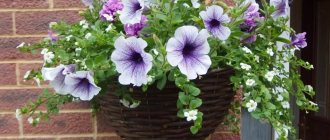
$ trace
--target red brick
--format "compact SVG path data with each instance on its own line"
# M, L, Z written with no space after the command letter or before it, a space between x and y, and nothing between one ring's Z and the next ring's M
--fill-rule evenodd
M0 35L8 34L12 34L13 32L13 26L12 13L6 12L0 12ZM0 1L0 7L1 5L1 0ZM1 6L0 8L1 10Z
M71 137L69 138L62 138L59 140L94 140L93 137L73 137L75 138Z
M23 106L25 104L30 100L32 100L36 99L36 98L41 91L42 90L0 90L0 110L11 111L15 111L15 109L16 109Z
M0 64L0 85L14 85L18 84L16 82L16 64Z
M19 140L56 140L56 138L22 138L20 139L16 139ZM10 140L11 140L11 139L10 138Z
M23 42L29 43L33 43L37 42L42 38L0 38L0 60L37 60L41 60L42 58L39 52L36 53L38 54L24 53L19 51L16 47L22 43Z
M17 34L25 34L23 35L30 34L46 34L49 27L49 23L52 22L62 21L63 20L69 23L73 23L79 21L81 18L78 11L39 11L37 12L17 12L16 15L16 26Z
M57 8L83 8L85 7L81 0L54 0L54 7Z
M23 127L24 134L75 134L88 133L92 133L93 131L92 118L92 114L90 113L64 113L62 114L54 115L51 117L49 122L41 122L38 126L34 127L29 124L28 124L27 120L24 120Z
M99 130L96 130L100 133L109 133L114 132L114 129L108 125L108 121L105 117L105 114L100 112L98 113L97 114L97 127L98 125L97 129Z
M19 133L18 128L18 122L14 115L0 115L0 135L10 135L17 134Z
M49 0L0 0L0 9L15 8L24 8L28 9L35 8L48 8L49 6Z
M40 93L42 93L42 89L22 89L20 90L0 90L0 110L9 111L14 111L14 110L23 106L29 102L30 101L35 101ZM72 102L74 103L69 103L62 106L60 106L61 111L62 110L69 109L89 109L90 107L90 103L88 102ZM45 108L44 104L40 109L45 109Z
M211 140L240 140L240 136L238 134L228 133L216 133L211 136Z
M97 140L121 140L121 138L117 136L107 136L103 137L97 137Z

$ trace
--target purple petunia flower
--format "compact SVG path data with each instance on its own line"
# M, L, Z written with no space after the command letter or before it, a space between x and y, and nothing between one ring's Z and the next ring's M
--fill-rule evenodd
M100 18L103 20L109 21L113 21L115 17L116 14L123 9L123 5L121 1L119 0L108 0L103 6L102 10L99 13Z
M230 36L231 32L231 30L227 27L224 26L225 23L229 23L230 21L230 19L227 14L223 14L223 8L220 8L222 7L215 5L211 5L213 6L208 7L206 11L202 11L201 10L200 15L204 22L206 29L214 36L220 39L221 40L225 40Z
M124 29L126 33L126 35L131 36L138 36L139 33L147 24L146 25L147 21L147 17L143 16L142 15L140 23L137 23L132 25L128 24L124 25Z
M48 30L48 38L53 42L55 42L59 39L58 38L55 34L53 30Z
M257 35L251 35L251 36L244 38L241 42L245 44L251 44L256 41L257 37Z
M210 50L210 47L207 41L208 36L209 38L209 33L204 29L199 32L197 28L193 26L183 26L177 29L176 29L174 37L170 38L166 46L167 55L167 59L170 65L179 67L180 71L188 77L188 79L196 79L198 75L202 75L206 74L211 64L211 60L208 54Z
M240 23L240 27L241 31L245 32L250 33L257 27L257 24L255 20L253 19L246 19L241 25Z
M144 0L122 0L124 7L122 12L119 18L123 24L132 24L139 23L141 20L142 13L145 7Z
M111 60L115 63L116 67L116 70L121 74L119 77L119 82L124 85L127 85L132 84L135 86L140 86L143 84L147 84L148 80L148 78L147 73L151 70L152 66L152 60L153 60L152 56L144 51L144 48L148 47L147 46L147 42L140 38L132 37L130 37L126 39L122 36L115 41L115 52L114 50L111 56Z
M68 94L68 86L64 83L65 77L69 74L74 72L76 67L76 66L72 64L73 65L62 65L62 64L54 68L42 68L42 73L44 81L45 80L49 80L51 85L57 93L64 95Z
M307 46L306 37L305 39L306 33L307 32L302 32L304 33L300 33L293 36L291 40L291 45L297 48L305 48Z
M289 7L288 0L270 0L270 5L275 6L276 10L272 15L272 17L276 19L277 18L283 16L287 16L287 15L289 11Z
M252 3L247 10L247 11L244 12L244 19L252 19L259 18L260 16L259 9L259 5L256 3Z
M67 89L71 95L75 97L80 98L80 100L87 101L91 100L92 98L100 92L101 88L97 86L94 82L93 76L92 76L91 72L87 71L78 71L78 72L67 75L65 79L65 83L68 87L68 89Z

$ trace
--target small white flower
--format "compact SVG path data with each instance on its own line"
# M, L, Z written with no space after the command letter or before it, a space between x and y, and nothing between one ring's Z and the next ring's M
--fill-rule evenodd
M110 25L104 30L107 32L109 32L112 28L112 24L108 24Z
M245 53L252 54L252 51L248 48L244 46L242 49Z
M41 55L42 53L43 55L47 53L49 51L47 50L49 49L45 48L41 51Z
M311 64L309 68L311 69L314 69L314 66L312 65Z
M252 86L256 85L255 84L255 80L251 79L249 79L246 81L246 85L251 87Z
M88 24L86 20L82 20L78 23L80 23L80 26L87 24Z
M275 55L274 54L273 50L271 49L273 48L267 48L267 52L266 50L267 54L269 54L271 56Z
M199 0L191 0L191 2L194 8L199 8L201 4L200 5Z
M24 47L25 43L26 42L22 42L21 44L16 47L16 48L20 48Z
M318 106L319 105L311 101L309 101L310 104L314 106Z
M190 7L187 3L183 3L183 6L187 8L191 8Z
M29 71L28 71L25 73L23 78L26 79L28 78L31 73L30 69Z
M90 39L92 36L92 34L91 33L87 33L85 36L86 39Z
M283 101L283 99L284 99L282 95L278 95L277 101Z
M81 53L82 49L80 48L76 48L75 51L77 54Z
M156 49L152 49L152 51L155 55L159 55L159 53Z
M15 115L17 120L21 120L22 118L22 113L20 109L16 109L16 114Z
M130 108L130 102L129 101L125 99L121 99L120 102L121 103L125 106L125 107Z
M153 80L154 76L148 76L148 83L151 83Z
M80 44L77 42L73 43L77 46Z
M28 124L33 124L34 120L32 116L30 117L29 117L27 121L30 123Z
M313 87L310 85L306 85L306 87L308 91L308 92L312 92L313 91Z
M249 112L252 112L256 110L257 106L257 102L256 102L252 100L251 100L246 104L246 108L247 107Z
M70 41L73 36L71 35L70 35L66 37L66 41Z
M55 56L53 52L46 52L48 53L44 54L44 61L47 63L51 63L53 59Z
M195 121L197 118L198 111L196 110L191 110L187 112L184 112L184 116L185 116L187 121L191 121L191 120Z
M35 77L32 79L34 79L38 86L39 87L41 87L41 84L39 83L41 83L39 78Z
M107 21L113 21L114 20L113 17L108 14L103 14L103 17L105 17Z
M283 108L288 109L290 108L290 106L289 102L285 101L281 103Z
M39 117L34 120L38 123L40 122L40 118Z
M248 71L251 69L251 66L247 64L243 63L240 63L241 68Z
M136 101L132 103L129 107L130 108L135 108L139 106L140 105L140 101Z
M83 25L82 27L85 29L87 29L89 26L88 22L87 24Z
M53 28L53 26L57 25L57 22L50 22L49 24L49 28Z
M256 55L254 57L256 62L260 63L258 62L260 62L260 57Z
M274 71L270 71L266 73L265 76L266 79L271 82L272 81L274 76L275 76L276 73Z

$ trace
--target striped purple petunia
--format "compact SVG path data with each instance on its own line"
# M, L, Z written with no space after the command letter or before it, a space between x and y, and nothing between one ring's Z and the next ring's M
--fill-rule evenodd
M62 64L54 68L42 68L41 73L42 71L43 79L46 80L50 81L50 84L54 89L57 93L64 95L69 94L68 87L64 82L65 78L68 74L73 73L75 70L76 66L72 64L73 65L62 65Z
M119 0L108 0L103 6L102 10L99 13L100 18L103 20L110 21L110 22L114 20L116 14L123 9L123 5L121 1Z
M141 20L142 13L145 7L144 0L122 0L124 7L122 12L119 18L120 18L120 21L124 24L132 24L139 23Z
M188 77L188 79L196 79L198 75L202 75L206 74L211 64L211 60L208 54L210 51L210 47L208 43L207 38L209 37L209 33L204 29L199 32L195 26L183 26L177 29L176 29L174 37L170 38L166 46L167 55L167 59L170 65L179 67L180 71Z
M148 76L147 75L150 70L151 70L152 66L152 62L153 58L150 54L145 52L144 50L147 46L147 42L140 38L137 38L133 36L126 39L122 36L115 41L115 49L112 54L111 56L111 60L113 61L116 66L116 70L121 74L119 77L119 82L124 85L127 85L132 84L135 86L140 86L143 84L147 84L148 80Z
M124 28L126 35L131 36L138 36L141 30L147 25L147 21L148 21L146 16L142 16L141 19L140 23L136 23L132 25L130 24L128 24L124 25Z
M260 16L259 9L259 5L256 3L252 3L244 13L244 19L252 19L259 18Z
M297 48L305 48L307 46L306 37L305 39L306 33L307 32L302 32L304 33L295 34L291 39L291 46L293 46Z
M200 15L204 22L206 29L214 36L221 40L227 40L231 33L231 31L228 27L224 26L225 23L229 23L230 21L230 17L229 19L228 15L223 13L224 12L222 7L215 5L211 5L213 6L208 7L206 11L202 11L201 10Z
M67 89L70 94L75 97L79 98L80 100L87 101L91 100L91 99L101 91L101 88L97 86L94 82L94 79L90 71L77 71L77 72L67 75L64 82L68 87Z
M276 18L280 17L287 16L287 15L289 11L289 7L288 0L270 0L270 5L274 6L276 10L272 15L272 17L276 19Z

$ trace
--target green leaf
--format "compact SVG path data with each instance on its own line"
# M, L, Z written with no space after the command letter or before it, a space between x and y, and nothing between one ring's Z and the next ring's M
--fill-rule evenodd
M188 91L190 95L196 96L200 95L201 92L199 88L195 87L192 85L187 84L183 87L186 88L184 89Z
M192 109L194 109L200 107L202 104L202 100L198 98L191 100L190 103L189 107Z
M275 110L276 108L277 107L273 104L269 102L267 102L266 107L268 109Z
M184 78L182 77L178 77L180 78L176 78L175 82L176 86L181 87L188 81Z
M189 97L187 95L186 96L184 92L179 92L179 98L180 102L184 105L188 105L189 101Z
M181 110L178 110L177 115L179 118L184 118L185 116L184 117L184 113L183 109L179 109Z
M199 130L200 129L196 126L192 126L191 125L190 130L192 134L196 134Z
M279 37L277 37L276 40L277 41L288 44L292 43L291 42L291 41L285 38Z
M160 80L158 80L157 84L157 88L161 90L165 87L167 81L167 77L165 73Z

